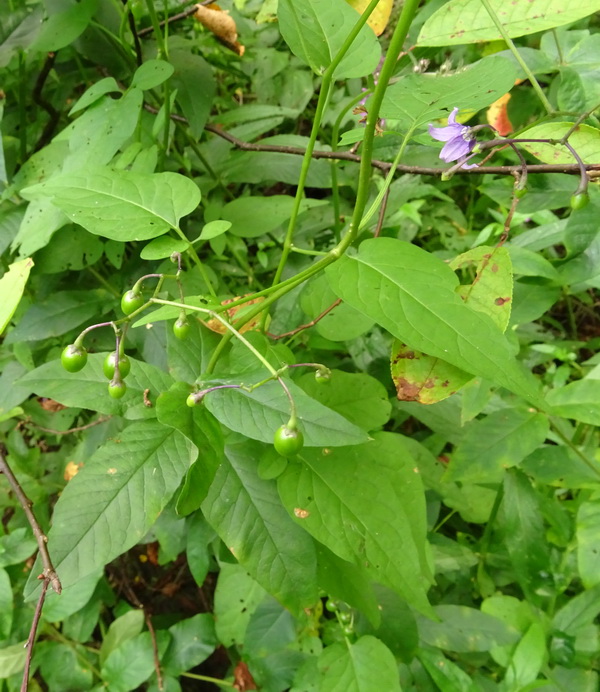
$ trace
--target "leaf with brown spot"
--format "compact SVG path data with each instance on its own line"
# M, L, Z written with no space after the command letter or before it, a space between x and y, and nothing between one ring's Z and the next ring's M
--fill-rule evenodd
M227 314L231 323L235 328L235 322L234 317L242 317L247 308L263 301L264 297L258 297L238 306L228 309ZM212 318L203 323L212 331L223 335L228 330L217 318ZM242 333L256 328L260 320L260 315L244 325L238 330ZM238 296L222 301L223 306L238 300L245 296Z
M234 671L234 688L240 692L245 692L249 690L256 690L257 688L252 676L246 663L241 661L236 664Z

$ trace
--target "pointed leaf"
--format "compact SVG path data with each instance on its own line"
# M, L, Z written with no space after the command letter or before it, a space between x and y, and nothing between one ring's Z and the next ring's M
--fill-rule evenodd
M553 414L576 420L583 423L596 426L600 425L600 380L588 378L572 382L564 386L550 391L547 396L547 401L551 405Z
M236 558L264 588L282 603L296 612L313 605L318 597L316 581L316 556L312 539L300 528L293 523L280 503L274 481L261 480L256 473L256 463L262 452L261 447L252 443L226 448L226 455L216 475L202 509L208 521L217 532Z
M580 124L569 137L569 142L578 154L584 163L596 163L600 158L600 130L585 124ZM572 164L577 163L571 152L564 145L543 143L529 143L525 142L521 146L541 161L548 164ZM526 131L521 135L525 138L542 139L555 139L560 140L574 125L570 122L553 122L538 125Z
M392 588L422 612L431 612L425 593L431 578L425 552L426 521L423 489L413 460L406 450L399 436L389 433L377 433L373 442L359 446L328 450L327 454L305 449L299 454L302 464L290 463L278 480L279 493L289 514L318 540L343 559L365 567L375 580Z
M50 552L64 587L74 584L77 580L109 562L139 542L151 527L179 485L185 472L197 454L196 448L181 434L154 421L141 421L133 424L100 448L67 485L55 506L52 527L48 535ZM34 567L25 594L30 597L40 584L36 578L41 569Z
M18 262L11 264L8 270L0 280L0 295L3 297L0 305L0 334L2 333L12 318L19 304L26 285L33 262L29 257Z

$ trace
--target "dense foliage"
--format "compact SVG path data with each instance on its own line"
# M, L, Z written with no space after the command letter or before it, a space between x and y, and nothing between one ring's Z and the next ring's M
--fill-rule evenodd
M596 692L600 679L600 541L600 315L600 195L594 181L600 168L598 0L425 0L232 0L194 6L174 0L7 0L0 21L0 274L0 690L162 690L257 689L267 692L513 692L529 690Z

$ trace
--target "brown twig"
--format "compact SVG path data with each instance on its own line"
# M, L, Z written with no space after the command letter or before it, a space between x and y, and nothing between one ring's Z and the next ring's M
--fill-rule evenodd
M164 27L166 23L170 23L184 19L194 14L196 10L197 5L207 5L215 1L213 0L203 0L202 2L196 3L185 10L168 18L168 20L164 20L159 23L159 27ZM153 32L153 27L151 26L140 30L137 34L138 37L142 37Z
M43 97L42 92L47 78L54 64L56 56L56 52L50 52L47 55L43 66L36 80L32 94L32 100L49 114L49 119L35 147L34 151L38 151L45 146L50 139L58 123L60 116L59 111L48 101Z
M380 234L382 229L388 202L390 190L390 187L388 187L385 193L380 206L377 224L373 236L377 238Z
M62 589L60 581L52 562L47 547L47 538L40 526L31 508L33 504L25 494L18 481L7 462L5 456L4 451L0 451L0 473L5 475L10 486L17 498L20 505L25 513L33 532L37 542L40 556L44 568L42 573L41 578L49 582L55 592L60 595Z
M330 312L342 302L341 299L338 299L333 303L320 314L315 318L309 322L302 325L288 332L279 335L275 335L269 334L270 338L277 340L288 337L293 336L301 331L309 328L315 325L322 319Z
M160 662L158 649L155 630L149 613L148 613L144 607L144 615L146 624L150 634L152 644L154 663L155 671L157 678L157 686L160 691L164 690L164 685Z
M143 56L141 44L139 36L136 29L135 18L132 13L128 8L127 13L127 18L129 27L133 38L135 51L136 55L136 62L139 67L143 62ZM127 4L127 0L122 0L125 5Z
M505 243L508 238L510 230L510 226L518 203L520 198L514 195L512 199L511 206L506 218L504 224L503 232L497 244L497 247L501 247Z
M29 684L29 676L34 644L41 614L47 591L49 582L49 578L43 578L41 592L36 606L30 632L25 647L27 650L21 688L21 692L27 692Z
M306 153L302 147L253 143L244 141L215 125L207 124L205 130L222 138L234 145L238 149L244 151L281 153L302 156ZM460 169L455 173L462 175L497 174L502 175L512 175L516 172L522 172L522 165L508 165L504 166L479 166L473 169ZM527 164L528 173L555 173L578 174L580 170L578 164ZM312 155L313 159L321 159L347 161L360 163L361 157L353 152L314 150ZM448 170L443 168L406 165L396 165L396 171L400 173L419 175L441 176ZM393 166L390 162L373 159L370 165L386 173ZM171 119L182 124L188 124L187 118L177 114L171 114ZM596 164L584 164L587 171L597 171L600 175L600 163ZM144 109L151 113L157 114L159 110L148 104L144 104ZM495 152L491 152L486 159L491 157Z
M31 425L44 432L55 435L64 435L83 431L110 420L111 416L105 416L85 425L72 428L63 431L46 428L30 420L22 421L27 425Z

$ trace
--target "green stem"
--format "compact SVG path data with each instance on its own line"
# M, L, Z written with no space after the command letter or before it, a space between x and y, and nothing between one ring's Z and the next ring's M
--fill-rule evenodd
M491 6L488 0L481 0L482 3L503 39L508 46L517 61L527 76L534 90L538 96L541 102L549 115L553 114L554 110L544 93L537 79L520 54L517 48Z
M234 688L234 683L203 675L186 672L180 674L182 677L209 682L217 685L230 688Z
M160 23L152 0L146 0L146 3L158 48L158 57L161 58L167 59L168 53L160 27Z
M298 214L310 165L312 161L312 155L326 105L329 99L334 74L345 55L357 37L373 11L377 5L379 0L372 0L363 12L323 75L322 83L308 145L304 155L294 205L286 234L281 258L272 285L279 283L283 270L289 255Z
M120 299L121 295L106 279L100 275L98 271L93 268L92 266L88 266L87 269L96 279L100 283L111 293L116 297Z
M209 292L213 298L217 297L216 292L208 275L204 266L191 242L187 238L183 232L177 227L173 227L173 229L180 237L183 240L188 244L187 250L196 264L200 272L201 276L207 287ZM227 305L228 310L232 305Z
M549 417L550 426L561 439L586 465L595 474L600 477L600 468L599 464L589 458L561 431L559 426Z

